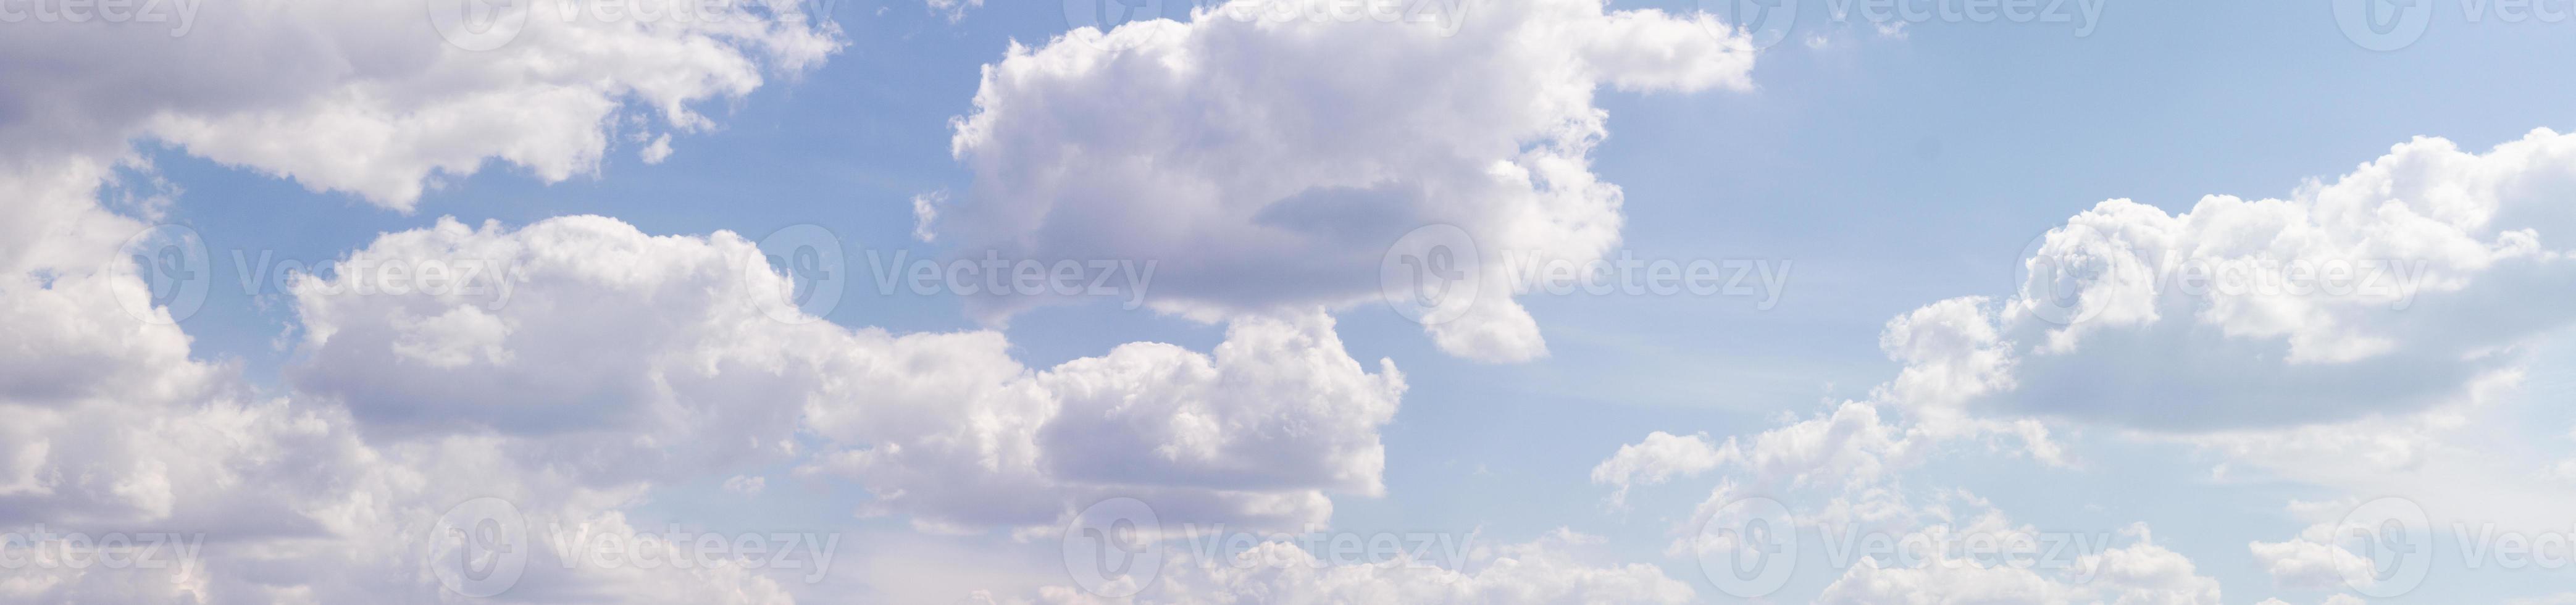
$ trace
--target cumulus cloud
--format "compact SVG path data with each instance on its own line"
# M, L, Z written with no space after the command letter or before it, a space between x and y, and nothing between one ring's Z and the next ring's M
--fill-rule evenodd
M430 290L388 281L386 271L347 270L294 285L308 361L290 373L302 392L345 405L370 433L387 439L470 431L545 438L529 454L615 483L693 470L706 473L796 452L791 435L808 432L826 440L801 469L807 476L848 478L875 495L877 512L900 512L953 526L1051 524L1076 501L1110 494L1159 497L1166 515L1222 521L1320 522L1330 509L1322 493L1381 494L1383 451L1375 430L1392 418L1405 385L1389 361L1371 371L1347 355L1324 315L1239 321L1211 355L1159 343L1135 343L1039 371L1018 363L997 331L898 335L879 329L778 321L766 297L788 289L752 242L725 231L706 237L647 235L615 219L586 216L552 219L516 229L443 220L430 229L388 234L338 264L342 267L486 266L485 280Z
M0 43L0 78L12 83L0 96L0 136L17 152L115 157L130 139L157 139L218 162L296 180L315 191L344 191L390 208L409 210L427 185L476 173L487 159L500 159L547 183L595 173L618 128L708 129L716 123L695 108L704 101L741 98L763 84L768 74L800 74L840 48L837 26L802 14L794 3L728 5L720 13L678 15L699 3L662 1L605 20L583 3L534 2L505 5L498 20L525 24L505 46L471 51L444 39L430 17L434 9L463 9L465 4L446 0L344 3L236 0L207 3L184 37L151 23L71 23L19 28Z
M1459 225L1486 254L1532 253L1579 262L1598 257L1619 240L1621 190L1590 172L1589 153L1607 134L1606 113L1593 104L1595 90L1675 91L1746 88L1754 51L1740 34L1709 16L1608 10L1597 0L1509 0L1476 3L1453 33L1429 23L1322 18L1331 11L1244 11L1260 3L1209 7L1187 23L1162 20L1128 23L1106 32L1082 27L1037 47L1014 46L1001 62L987 66L970 115L956 119L953 152L975 174L973 185L941 219L960 250L999 250L1003 258L1158 260L1155 308L1204 319L1352 305L1378 296L1381 257L1406 232L1429 223ZM1428 328L1444 351L1483 361L1526 360L1546 352L1535 322L1502 285L1502 263L1469 260L1467 278L1488 282L1462 316ZM985 296L972 304L994 320L1045 300Z
M2159 431L2189 432L2334 422L2375 414L2406 414L2464 397L2474 385L2524 365L2533 340L2564 327L2576 312L2561 304L2576 283L2576 264L2555 241L2576 229L2576 213L2560 202L2576 190L2576 137L2541 130L2483 153L2469 153L2442 139L2417 138L2335 180L2309 182L2282 200L2209 196L2178 215L2123 199L2103 202L2036 241L2019 291L2006 300L1959 299L1919 311L1947 315L1941 336L1906 361L1902 401L1915 406L2063 417Z

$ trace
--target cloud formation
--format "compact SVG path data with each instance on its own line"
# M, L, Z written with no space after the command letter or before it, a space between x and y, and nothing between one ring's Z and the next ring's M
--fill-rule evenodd
M1607 114L1592 103L1598 88L1667 92L1748 88L1754 51L1741 35L1710 16L1607 9L1599 0L1508 0L1460 5L1455 31L1424 22L1329 18L1325 0L1303 0L1306 11L1240 11L1268 5L1250 2L1210 7L1189 22L1135 21L1105 32L1083 27L1036 47L1014 45L1001 62L987 66L971 114L954 121L953 153L975 173L973 186L940 215L940 234L963 250L998 250L1003 258L1158 260L1155 308L1207 320L1352 305L1378 297L1380 260L1402 234L1429 223L1459 225L1486 254L1531 253L1578 262L1598 257L1619 240L1622 193L1589 171L1590 152L1607 134ZM1470 359L1524 361L1546 352L1535 322L1503 286L1501 263L1471 264L1467 270L1487 283L1464 316L1428 327L1442 349ZM973 300L978 313L995 320L1046 300L986 297Z

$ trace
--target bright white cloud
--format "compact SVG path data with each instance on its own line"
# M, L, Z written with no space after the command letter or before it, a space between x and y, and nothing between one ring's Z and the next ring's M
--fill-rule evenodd
M1107 494L1162 497L1166 515L1224 521L1319 522L1330 509L1319 490L1368 495L1380 494L1383 451L1375 430L1391 419L1405 385L1387 361L1374 374L1344 353L1325 316L1237 321L1212 356L1157 343L1136 343L1038 372L1020 365L999 332L897 335L878 329L777 321L757 295L787 290L753 243L727 232L707 237L654 237L603 217L565 217L515 230L443 220L435 228L385 235L340 266L484 266L505 284L467 283L438 292L391 293L383 273L349 270L294 286L310 361L292 372L301 390L343 404L370 430L389 437L466 430L546 437L536 457L570 458L614 481L631 481L693 469L713 473L746 461L792 454L791 435L805 430L828 440L804 472L853 480L877 496L877 507L951 524L1022 526L1052 523L1077 501Z
M614 136L623 128L700 130L715 124L694 107L705 101L743 97L764 83L766 73L798 74L819 64L842 44L829 20L806 19L793 2L755 10L749 2L683 20L672 15L692 2L633 3L633 11L605 20L586 3L531 2L500 5L502 23L525 23L505 46L471 51L446 42L430 17L437 9L463 10L468 3L443 0L396 2L315 2L236 0L204 3L183 36L146 23L66 24L16 28L0 45L0 77L11 83L0 95L0 137L18 152L115 156L131 138L159 139L218 162L295 179L311 189L349 192L389 208L409 210L427 185L476 173L487 159L500 159L547 183L595 173Z
M1925 308L1975 309L1945 322L1952 335L1908 358L1902 400L1912 405L2066 417L2164 431L2295 425L2422 410L2465 396L2473 384L2521 366L2533 340L2566 325L2576 312L2554 302L2575 293L2576 261L2553 243L2576 232L2576 213L2560 202L2576 190L2576 138L2541 129L2482 154L2466 152L2441 139L2415 139L2335 180L2310 182L2285 199L2248 200L2212 195L2180 215L2121 199L2104 202L2037 241L2019 293L1998 303L1968 298Z
M1237 19L1223 5L1189 22L1143 21L1105 32L1083 27L1036 48L1015 45L1001 62L987 66L971 114L955 121L954 152L976 178L941 224L962 250L999 250L1003 258L1157 260L1161 265L1151 303L1160 309L1206 319L1350 305L1377 297L1380 259L1399 236L1418 226L1442 222L1462 227L1491 259L1509 251L1577 261L1596 258L1619 240L1621 191L1590 172L1589 153L1609 132L1593 94L1604 85L1637 91L1746 89L1754 54L1745 39L1710 16L1607 10L1599 0L1506 0L1470 4L1453 31L1433 23L1308 18L1285 11ZM1487 283L1463 317L1429 327L1443 350L1484 361L1526 360L1546 352L1535 322L1503 286L1501 262L1473 263L1466 270ZM983 315L997 319L1043 300L987 297L974 300Z

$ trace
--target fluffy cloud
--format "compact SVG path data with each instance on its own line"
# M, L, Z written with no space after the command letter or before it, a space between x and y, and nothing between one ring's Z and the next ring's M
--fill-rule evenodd
M618 129L705 129L714 123L692 107L707 100L742 97L763 84L765 72L800 73L839 49L838 28L800 13L793 2L760 7L744 2L711 14L694 2L629 3L634 10L605 18L586 3L531 2L503 6L497 21L517 36L498 48L472 51L446 41L430 15L467 9L469 3L446 0L399 2L230 1L170 3L189 8L187 23L64 23L16 28L0 45L0 79L12 83L0 96L0 136L17 152L114 157L131 138L159 139L219 162L295 179L312 189L350 192L389 208L410 209L427 184L475 173L487 159L499 158L548 183L594 173Z
M292 372L301 391L345 405L370 433L386 438L471 431L533 437L529 458L561 461L562 471L613 483L720 469L795 454L800 431L825 439L806 473L852 479L877 496L877 508L947 524L1039 525L1052 522L1076 501L1111 493L1159 498L1166 515L1228 521L1320 522L1330 507L1319 491L1380 494L1383 451L1375 430L1392 418L1405 384L1387 361L1374 374L1344 353L1329 318L1250 319L1234 324L1213 356L1159 343L1136 343L1038 372L1019 364L999 332L906 335L773 318L787 285L754 244L738 236L654 237L604 217L565 217L514 229L444 220L431 229L389 234L340 262L339 274L295 284L308 361ZM431 288L414 283L421 267L490 267L480 279Z
M1753 53L1743 37L1709 16L1606 10L1599 0L1514 0L1474 3L1454 32L1428 23L1329 18L1325 0L1308 0L1305 12L1253 10L1261 1L1210 7L1188 22L1131 22L1107 32L1080 28L1037 48L1014 46L1000 63L987 66L970 115L955 121L954 154L975 173L974 186L940 217L943 231L964 250L998 250L1004 259L1151 259L1160 263L1153 305L1203 319L1352 305L1378 295L1381 257L1407 230L1437 222L1460 226L1491 259L1507 251L1580 261L1598 257L1620 237L1622 192L1589 172L1589 153L1608 132L1592 97L1602 85L1641 91L1747 88ZM1546 351L1534 321L1503 286L1501 262L1477 264L1472 254L1461 267L1485 284L1461 317L1428 328L1443 349L1475 360L1524 360ZM1044 300L985 296L976 307L994 319Z
M2485 153L2468 153L2441 139L2416 139L2332 181L2312 181L2285 199L2250 200L2211 195L2180 215L2125 200L2106 201L2035 242L2020 291L2007 300L1955 299L1924 309L1950 317L1938 338L1909 358L1900 389L1910 405L2067 417L2165 432L2287 426L2420 411L2467 395L2472 386L2523 365L2532 340L2566 325L2576 312L2554 302L2576 293L2576 261L2551 243L2576 229L2576 213L2560 202L2576 192L2576 138L2541 129Z
M1705 434L1678 436L1659 431L1649 434L1641 443L1624 445L1610 458L1597 465L1591 472L1591 479L1595 484L1614 485L1616 490L1607 498L1612 508L1624 508L1626 495L1632 486L1660 484L1676 476L1688 476L1707 471L1726 461L1733 450L1720 450L1713 445Z

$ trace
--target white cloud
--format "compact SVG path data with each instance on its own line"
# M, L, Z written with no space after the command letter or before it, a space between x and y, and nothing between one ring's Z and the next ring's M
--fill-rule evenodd
M1607 503L1614 509L1624 508L1626 495L1632 486L1661 484L1677 476L1686 477L1707 471L1726 461L1730 451L1717 449L1705 434L1678 436L1658 431L1636 444L1624 445L1610 458L1597 465L1591 472L1592 483L1616 486Z
M1208 15L1188 23L1144 20L1105 32L1079 28L1037 48L1014 46L1003 61L987 67L971 114L955 121L954 154L977 175L943 224L962 249L999 249L1004 258L1158 260L1161 266L1152 303L1159 309L1207 319L1351 305L1377 297L1380 258L1397 238L1418 225L1445 223L1461 226L1489 256L1515 250L1578 261L1597 257L1619 240L1621 191L1590 173L1589 152L1609 133L1592 96L1602 85L1641 91L1747 88L1754 52L1741 36L1707 16L1677 16L1655 11L1606 11L1599 0L1509 0L1476 4L1453 34L1430 23ZM1475 270L1488 284L1466 316L1429 328L1443 350L1488 361L1526 360L1546 352L1535 323L1502 286L1500 261ZM1043 300L978 298L979 313L997 319Z
M2120 199L2104 202L2038 241L2020 292L1999 304L1978 304L1973 318L1948 321L1969 346L1946 345L1907 359L1906 374L1925 377L1904 390L1910 405L2066 417L2166 432L2285 426L2418 411L2464 396L2476 382L2522 366L2532 340L2566 325L2576 312L2553 302L2575 293L2576 261L2550 243L2576 232L2576 214L2557 201L2576 191L2576 138L2540 130L2483 154L2466 153L2442 139L2416 139L2338 179L2307 183L2286 199L2204 198L2188 212L2175 214Z
M639 152L639 158L648 165L661 163L670 157L674 151L670 145L671 138L669 134L662 134Z
M714 123L692 107L704 101L741 98L764 83L764 72L802 73L839 49L837 28L822 20L754 18L743 8L727 8L723 19L567 17L584 3L522 2L502 9L527 11L524 30L498 50L470 51L445 43L429 17L433 9L463 6L446 0L354 3L246 0L209 3L184 37L153 27L69 24L19 28L0 43L0 77L11 83L0 95L0 139L13 142L0 156L20 153L113 156L132 138L160 139L217 162L295 179L312 189L350 192L389 208L409 210L427 185L472 174L496 157L548 183L595 173L619 124L649 112L671 128L697 131Z
M723 469L795 452L789 436L807 431L826 441L802 466L805 476L847 478L876 495L875 507L949 525L1022 527L1050 524L1073 507L1108 494L1144 497L1173 518L1287 524L1321 521L1331 508L1322 492L1379 495L1384 454L1376 432L1395 412L1405 384L1388 361L1374 373L1346 355L1325 316L1238 320L1212 355L1156 343L1134 343L1038 372L1020 365L999 332L895 335L880 329L777 321L755 296L787 290L752 242L723 231L708 237L654 237L604 217L564 217L513 230L444 220L431 229L387 234L340 265L507 267L485 273L510 285L462 283L445 290L395 292L374 273L353 270L295 284L307 360L290 372L301 391L345 406L375 437L473 431L544 439L530 458L583 461L565 470L611 483ZM425 330L422 318L470 317L469 329Z
M916 195L911 199L912 209L915 222L913 233L916 240L926 243L934 242L936 235L933 226L938 216L938 206L947 202L947 194L944 190Z
M951 23L962 21L968 11L982 6L984 0L927 0L927 6L932 13L942 15Z

